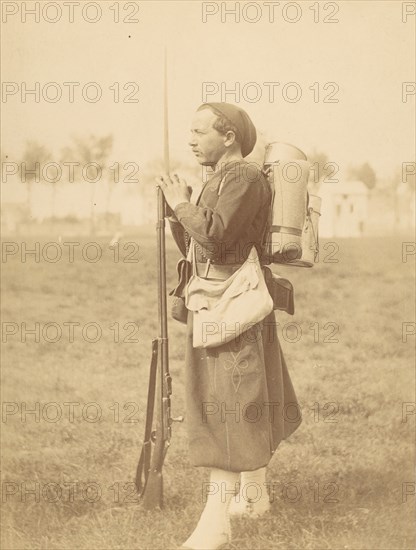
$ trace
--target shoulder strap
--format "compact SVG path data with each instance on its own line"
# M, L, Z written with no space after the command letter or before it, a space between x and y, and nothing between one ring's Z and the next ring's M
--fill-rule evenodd
M227 174L227 172L221 180L218 188L218 195L220 195L222 190L223 185L224 185Z
M273 210L275 191L274 185L270 182L268 177L262 170L262 173L266 183L267 189L270 193L270 198L268 204L268 210L266 218L261 237L261 253L260 258L262 265L265 258L264 259L265 254L267 259L267 248L268 244L266 240L267 235L270 229L273 224Z
M206 278L208 275L209 269L211 264L211 260L205 256L193 237L191 237L190 241L190 245L187 257L187 260L192 263L192 272L193 276L198 276L197 270L196 251L196 247L200 251L201 255L206 258L207 262L206 263L206 268L204 276Z

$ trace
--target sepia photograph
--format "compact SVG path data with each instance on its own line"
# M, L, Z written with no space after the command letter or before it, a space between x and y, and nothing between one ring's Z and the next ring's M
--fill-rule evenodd
M416 1L392 0L203 1L197 0L1 0L1 549L10 550L406 550L415 549L416 289Z

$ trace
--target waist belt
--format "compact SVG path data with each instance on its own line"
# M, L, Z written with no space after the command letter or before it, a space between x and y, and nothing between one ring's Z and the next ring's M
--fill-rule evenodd
M209 262L204 263L200 262L196 263L197 272L200 277L224 280L228 278L240 268L242 264L233 264L223 265L213 264Z
M286 234L294 235L300 237L302 236L302 229L300 229L292 227L288 227L276 225L272 225L270 229L271 232L276 232Z

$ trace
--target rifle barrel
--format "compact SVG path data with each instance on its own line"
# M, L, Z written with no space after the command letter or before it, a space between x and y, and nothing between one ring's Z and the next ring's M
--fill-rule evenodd
M169 137L168 114L168 89L167 66L167 49L165 46L164 55L164 169L166 174L169 174L170 169L169 148Z
M167 337L167 307L166 284L166 256L165 233L165 224L166 202L162 191L158 187L158 221L159 233L158 237L159 259L159 294L161 297L160 318L160 332L159 337L162 338L162 345ZM168 90L167 67L167 49L165 46L164 57L164 168L167 175L169 172L169 135L168 112ZM167 342L162 348L162 364L166 366L166 371L168 372ZM166 348L165 353L163 353L163 348Z

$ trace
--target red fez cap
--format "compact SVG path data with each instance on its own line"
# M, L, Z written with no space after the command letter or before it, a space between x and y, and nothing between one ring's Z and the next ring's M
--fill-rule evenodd
M222 115L226 118L237 128L238 134L237 139L241 145L242 156L245 157L253 151L257 138L256 130L248 114L241 108L235 105L223 102L203 103L198 109L198 111L208 107L217 115Z

